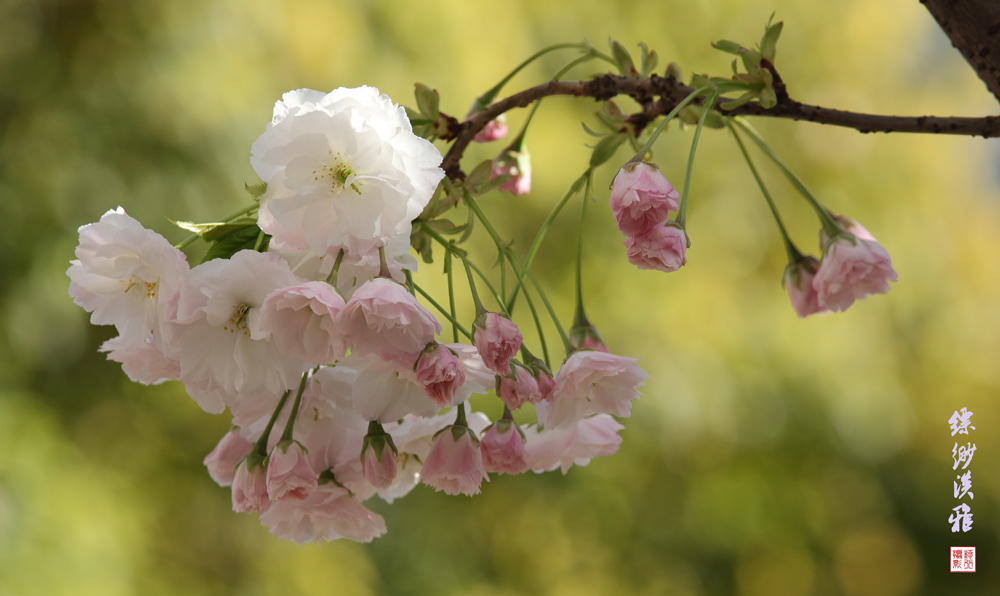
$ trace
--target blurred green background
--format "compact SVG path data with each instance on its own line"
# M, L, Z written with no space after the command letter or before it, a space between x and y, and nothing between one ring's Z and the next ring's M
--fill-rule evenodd
M900 279L889 294L857 303L847 313L798 320L779 283L785 258L773 222L735 145L722 130L703 134L692 191L689 263L679 273L640 272L628 266L606 202L588 211L585 285L589 313L614 351L640 358L651 377L627 422L620 454L562 474L495 477L477 498L447 497L422 486L391 507L369 501L386 519L390 533L369 545L342 542L302 547L271 537L254 517L230 512L230 492L213 484L200 462L228 427L228 417L205 415L176 382L149 388L136 385L95 350L113 331L92 326L68 297L65 271L77 241L76 229L118 206L175 242L183 237L165 218L210 221L245 205L244 182L254 180L248 149L270 119L273 102L288 89L372 85L407 105L417 80L440 90L443 110L461 117L474 98L534 51L553 42L615 39L633 49L640 40L690 72L727 73L729 59L708 45L720 37L755 44L772 9L785 24L776 63L794 99L879 114L995 115L997 104L918 2L664 1L549 0L545 2L182 0L6 0L0 4L0 520L0 595L542 594L817 595L1000 594L998 515L1000 444L1000 147L995 140L870 134L810 124L760 119L754 122L825 204L865 224L891 252ZM585 166L591 140L579 128L598 106L590 100L546 99L529 136L535 182L530 196L492 195L481 200L500 230L524 250L543 216ZM950 533L953 481L949 416L963 406L974 411L973 528L967 535ZM566 322L572 314L572 259L579 202L574 200L550 236L537 267ZM817 222L775 170L757 158L799 246L815 253ZM657 146L657 162L679 187L692 131L674 129ZM949 545L978 546L978 574L948 574ZM509 91L541 82L571 57L544 58L515 80ZM472 147L466 164L493 156L503 144ZM600 195L618 167L612 163L597 174ZM440 263L417 276L436 289ZM514 130L526 114L509 115Z

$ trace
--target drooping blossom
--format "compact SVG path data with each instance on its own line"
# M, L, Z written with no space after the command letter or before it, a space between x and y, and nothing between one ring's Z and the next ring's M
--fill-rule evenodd
M645 232L667 220L669 211L678 209L679 194L656 166L647 162L628 163L621 168L614 181L610 198L610 204L619 230L627 236L633 236Z
M490 480L483 464L479 441L472 430L463 425L453 425L438 434L424 463L421 474L423 483L449 495L464 494L470 496L480 493L480 486L483 480Z
M208 413L219 413L228 405L236 416L254 417L269 413L273 405L270 400L296 384L309 364L283 355L270 335L260 329L260 309L266 296L275 289L299 284L303 281L291 273L286 262L276 255L242 249L229 259L213 259L192 269L172 306L175 318L163 326L170 357L180 362L181 378L192 398Z
M473 341L487 367L498 375L511 375L510 361L520 348L523 339L516 324L495 312L486 312L477 316L473 328Z
M345 489L329 481L320 485L303 500L281 499L275 502L260 518L262 525L269 528L272 534L283 539L301 544L346 538L360 542L367 542L386 533L384 518L365 507Z
M514 411L520 408L525 402L535 404L541 401L543 397L538 381L527 368L513 363L512 368L512 375L500 376L498 395L510 410Z
M268 460L266 479L268 495L273 500L285 498L305 499L311 491L317 487L317 474L310 465L301 444L296 441L282 441L272 450Z
M687 237L683 229L669 222L665 224L657 225L643 232L627 237L624 242L627 249L628 262L643 270L651 269L666 272L672 272L677 270L686 263Z
M234 470L241 460L250 453L253 447L252 443L241 435L239 429L234 427L222 438L214 449L204 458L203 462L212 478L219 486L228 487L232 485L234 478Z
M369 431L365 437L361 452L362 469L364 478L377 489L385 489L392 485L397 473L397 463L396 459L398 451L393 442L391 435L387 434L381 425L373 422L369 426Z
M342 248L354 255L364 254L398 236L409 236L411 221L421 213L445 173L439 166L443 156L431 143L414 135L404 109L373 87L339 88L328 94L306 89L287 92L275 105L272 122L252 146L251 165L268 187L260 198L259 225L284 249L307 248L320 255L335 254Z
M835 311L844 311L857 300L866 298L869 294L883 294L889 291L889 281L897 281L897 274L892 265L891 258L882 245L875 241L867 240L845 233L836 237L827 245L822 262L811 283L816 292L819 308Z
M336 324L338 315L345 305L343 298L326 282L314 281L288 287L276 289L266 296L260 310L260 328L262 333L270 333L278 349L288 357L315 364L329 364L346 354L345 342Z
M524 445L525 440L517 426L512 420L501 419L494 424L482 435L480 447L484 467L487 472L503 474L520 474L528 470Z
M452 405L458 389L465 381L465 373L456 355L443 345L433 341L421 353L416 363L416 378L428 396L440 407Z
M818 294L812 283L818 269L819 263L813 256L807 256L795 263L789 263L784 272L783 282L795 311L800 318L804 318L810 315L825 312L825 309L821 308L818 301Z
M405 366L412 366L421 350L441 331L441 324L401 285L386 278L375 278L359 287L341 312L338 325L349 347L358 355L373 354L385 360L398 363Z
M232 483L232 505L235 512L246 513L255 512L260 514L268 510L271 504L268 494L266 476L262 458L251 453L239 463L235 471Z
M189 269L185 256L160 235L144 227L119 207L105 213L98 222L79 227L80 242L75 251L77 259L71 261L67 273L71 280L69 292L75 303L91 313L91 323L95 325L116 325L123 344L139 344L145 342L148 336L158 328L164 317L164 305L175 295Z
M637 365L637 359L597 351L583 350L572 353L563 364L556 376L556 385L549 399L535 405L539 421L548 429L566 428L593 414L606 413L621 417L629 417L631 401L639 397L637 387L642 386L648 375Z
M592 458L615 455L622 440L617 433L625 427L607 414L598 415L580 420L567 428L557 429L546 427L540 430L535 424L524 429L526 437L525 449L527 464L530 469L537 473L547 472L559 468L565 476L572 465L586 466Z
M494 178L501 175L507 175L511 178L500 185L498 189L510 192L515 196L519 196L529 193L531 188L531 166L530 155L525 146L518 151L508 149L495 158L493 162L490 178Z
M473 141L479 143L485 143L495 141L506 137L508 133L508 128L505 114L501 114L490 121L474 136Z

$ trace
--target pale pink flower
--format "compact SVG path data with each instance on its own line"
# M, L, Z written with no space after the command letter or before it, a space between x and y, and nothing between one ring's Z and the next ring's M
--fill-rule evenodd
M451 426L442 431L434 440L431 450L424 462L421 474L423 483L449 495L464 494L470 496L480 493L481 480L490 480L484 467L478 441L467 426Z
M347 343L356 354L374 354L385 360L411 367L421 350L441 331L441 324L401 285L386 278L376 278L364 284L356 291L340 314L338 325Z
M256 512L259 514L264 512L272 505L268 495L266 476L265 471L259 459L251 454L245 458L237 466L232 483L232 505L234 511L244 513Z
M204 458L203 462L212 478L219 486L228 487L232 485L234 480L234 470L241 460L251 452L253 444L241 435L238 428L233 428L224 436L213 450Z
M71 280L69 292L75 303L91 313L91 323L97 325L115 325L123 341L132 344L143 343L151 332L157 331L164 318L164 305L173 297L189 270L185 255L160 235L144 227L120 207L104 214L100 221L79 228L80 242L75 251L77 259L72 261L67 273Z
M812 284L819 265L818 261L813 256L807 256L795 263L791 263L785 268L783 282L795 311L800 318L804 318L810 315L826 311L819 306L818 295Z
M586 466L593 457L609 456L616 453L622 440L617 433L625 427L608 414L600 414L589 418L585 418L564 429L551 429L547 427L541 430L535 424L524 429L526 437L525 452L528 467L537 473L547 472L559 468L565 475L572 465Z
M259 224L283 249L307 247L318 255L335 255L342 248L352 255L361 255L399 236L409 236L411 221L421 213L445 173L439 166L443 157L432 143L414 135L404 109L373 87L339 88L328 94L306 89L287 92L275 106L272 122L252 146L251 165L268 187L260 199Z
M649 230L667 220L669 211L678 209L679 194L672 186L655 165L646 162L630 163L621 168L614 181L610 199L611 208L620 231L627 236L633 236Z
M347 353L344 340L336 325L337 317L346 304L343 299L327 282L313 281L272 291L265 299L260 310L260 328L263 333L270 333L278 349L288 357L316 364L330 364Z
M484 467L487 472L503 474L520 474L528 470L525 452L524 439L514 421L501 419L491 426L482 437L480 446Z
M639 397L638 388L648 376L637 364L637 359L601 352L585 350L572 353L563 364L556 376L556 385L549 399L535 405L539 421L550 429L566 428L593 414L606 413L621 417L629 417L631 401Z
M893 269L890 256L878 242L862 239L849 234L836 236L828 245L818 271L813 279L812 284L818 295L818 303L821 308L836 311L844 311L856 300L863 299L872 294L883 294L889 291L888 281L897 281L897 272Z
M486 366L495 373L501 375L511 374L510 361L520 348L522 341L522 337L516 324L497 313L490 312L481 314L477 317L473 327L473 340Z
M640 269L651 269L666 272L676 271L686 263L687 238L683 229L668 223L655 226L643 232L627 237L624 243L627 249L628 261Z
M121 336L113 338L103 343L99 348L99 352L107 352L109 360L121 363L123 370L130 380L146 385L156 385L168 380L178 380L181 372L179 363L175 360L166 356L157 346L161 338L151 333L147 340L135 343L127 341Z
M531 188L531 168L530 155L525 146L519 151L507 150L500 154L493 162L490 178L494 178L501 175L507 175L511 178L499 186L500 190L508 191L517 196L529 193Z
M526 369L516 364L512 365L513 375L500 376L498 395L510 410L514 411L520 408L526 402L536 404L544 398L540 390L538 380Z
M379 449L371 446L363 450L361 457L363 468L363 474L366 480L378 489L385 489L392 485L397 473L397 461L392 449L383 443L383 447Z
M479 143L483 143L490 142L504 138L508 133L508 128L505 114L501 114L496 118L491 120L474 136L473 141Z
M862 225L857 221L844 215L838 215L828 212L837 223L843 231L858 237L859 239L873 241L877 242L876 238ZM821 229L821 242L824 246L829 242L830 238L825 229Z
M445 346L434 341L421 354L416 364L416 379L421 385L428 396L440 407L445 407L453 404L458 389L465 381L465 373L456 355Z
M267 491L270 498L274 500L285 498L297 499L301 500L306 498L310 492L317 487L317 475L310 465L301 444L296 441L282 442L278 443L269 456L266 478Z
M280 538L301 544L346 538L360 542L367 542L386 533L384 518L365 507L345 489L329 482L320 485L303 500L284 499L276 501L260 518L262 525L270 528L270 533Z

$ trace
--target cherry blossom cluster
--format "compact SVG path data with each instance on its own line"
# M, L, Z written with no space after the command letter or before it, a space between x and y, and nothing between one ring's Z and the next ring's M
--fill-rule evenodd
M407 255L412 222L424 210L442 178L441 155L431 143L414 135L404 110L370 86L324 94L309 90L290 91L275 106L273 122L253 145L251 163L265 184L255 222L268 242L190 267L183 252L118 208L80 229L80 242L69 270L71 297L100 325L114 325L120 334L100 347L134 381L149 385L178 379L201 408L210 413L231 412L233 426L204 461L216 483L231 488L234 511L256 513L273 534L300 543L341 538L368 541L386 532L384 519L363 504L374 495L390 503L422 483L448 494L477 495L489 475L562 470L617 452L622 426L614 417L627 417L646 375L632 359L585 347L571 351L556 373L525 349L516 323L503 315L483 309L473 321L471 343L440 343L441 323L409 292L403 270L416 270L416 261ZM492 391L505 403L504 416L495 421L466 408L469 396ZM526 403L535 404L537 421L521 428L512 415Z

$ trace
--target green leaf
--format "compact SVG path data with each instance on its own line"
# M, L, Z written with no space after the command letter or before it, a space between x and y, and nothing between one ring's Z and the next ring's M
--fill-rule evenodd
M586 124L581 122L581 125L586 133L591 136L599 138L607 137L607 133L599 133L589 128Z
M769 109L775 107L777 103L776 93L769 87L764 87L760 92L760 97L759 102L762 108Z
M612 41L611 44L612 55L622 76L639 76L629 52L617 41Z
M420 83L416 83L415 88L415 96L418 107L422 114L434 121L438 120L440 116L439 105L439 96L437 91L426 86Z
M251 196L254 200L259 202L259 198L266 191L267 187L267 182L262 182L254 184L245 183L245 189Z
M203 258L201 263L220 258L229 258L241 250L254 248L262 230L254 223L233 230L220 237L211 245ZM270 236L266 234L258 250L265 251L269 243Z
M610 160L618 149L624 142L627 138L627 135L623 133L619 133L609 136L601 140L595 147L590 160L590 167L594 168Z
M743 105L755 97L757 93L753 91L748 91L738 98L738 99L726 102L720 104L719 108L726 110L731 110Z
M430 236L422 231L422 226L415 226L411 232L411 245L418 254L420 254L423 261L428 264L433 263L432 246L432 242Z
M476 195L478 192L479 187L489 179L489 175L492 170L492 160L485 160L479 164L469 173L464 182L464 186Z
M776 44L783 30L783 21L767 27L760 43L760 53L764 58L773 63L775 59L776 49Z
M181 228L194 233L206 240L211 241L217 240L236 230L241 229L250 225L256 225L257 221L256 218L245 217L229 222L208 223L198 224L191 222L169 220L175 225Z
M649 74L653 72L658 64L658 56L655 50L654 51L650 51L645 43L640 42L641 55L640 68L640 75L644 77L649 76Z
M725 40L721 40L716 42L711 42L711 44L714 48L730 54L738 54L740 50L745 49L741 45L731 41Z

